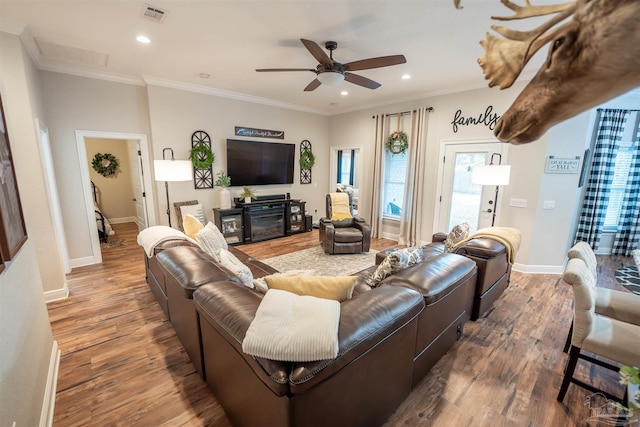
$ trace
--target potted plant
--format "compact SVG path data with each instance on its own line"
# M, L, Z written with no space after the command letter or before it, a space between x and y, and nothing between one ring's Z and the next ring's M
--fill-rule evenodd
M217 172L217 178L215 184L216 186L221 187L219 194L220 209L227 209L231 208L231 202L230 193L227 187L229 187L231 183L231 178L223 171Z
M251 188L246 186L244 186L242 192L237 196L241 199L245 199L245 203L251 203L252 199L256 197L255 191Z

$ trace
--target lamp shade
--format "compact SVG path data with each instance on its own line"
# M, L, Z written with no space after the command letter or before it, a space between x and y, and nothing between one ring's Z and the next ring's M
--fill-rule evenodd
M344 75L338 72L331 71L328 71L317 74L317 78L322 84L332 86L338 85L340 83L344 80Z
M487 185L508 185L510 178L510 165L479 165L472 168L471 181L472 184Z
M155 180L168 182L179 181L188 181L192 179L192 163L188 160L154 160Z

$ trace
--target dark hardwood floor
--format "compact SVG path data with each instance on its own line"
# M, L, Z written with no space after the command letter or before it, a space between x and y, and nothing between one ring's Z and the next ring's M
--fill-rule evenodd
M50 303L48 309L54 336L62 352L57 388L54 426L230 426L229 422L214 396L195 371L173 330L146 284L142 249L136 243L137 228L132 224L116 224L114 240L124 239L127 246L104 249L102 264L74 269L68 276L70 295L68 299ZM513 272L511 285L483 318L466 324L463 337L438 363L390 418L386 426L562 426L587 425L591 412L584 402L589 392L571 385L564 403L555 401L567 355L561 351L571 321L572 290L558 275L532 275ZM313 232L239 247L246 253L262 259L318 245L318 231ZM617 374L598 368L579 366L579 375L615 394L622 394ZM622 290L613 277L615 269L632 263L632 259L620 257L599 257L599 285ZM373 249L381 250L394 245L393 241L381 239L373 242Z

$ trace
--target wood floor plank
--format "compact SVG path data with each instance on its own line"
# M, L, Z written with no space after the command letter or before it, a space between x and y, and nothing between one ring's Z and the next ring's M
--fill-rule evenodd
M137 229L134 224L115 224L116 235L110 240L125 239L126 246L103 249L103 264L74 269L67 277L70 293L69 299L49 303L48 310L54 336L62 351L53 426L231 426L215 397L196 372L174 331L146 284L142 249L136 243ZM533 275L513 272L511 284L482 319L465 324L463 336L414 389L387 422L385 426L584 426L591 412L584 402L589 392L571 385L563 404L555 401L567 356L561 351L572 317L572 289L556 275ZM318 246L318 230L311 232L238 247L258 260ZM630 258L598 256L598 286L625 291L613 278L614 269L633 264ZM621 393L617 374L598 368L590 369L580 364L576 374L614 394ZM395 245L395 241L373 238L372 248L380 251Z

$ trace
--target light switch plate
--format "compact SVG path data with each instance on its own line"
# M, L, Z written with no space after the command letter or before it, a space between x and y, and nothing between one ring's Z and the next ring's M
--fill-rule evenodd
M527 207L527 200L525 199L520 199L512 198L511 197L509 206L523 208Z
M551 201L545 200L543 203L543 209L547 210L551 210L555 209L555 201Z

